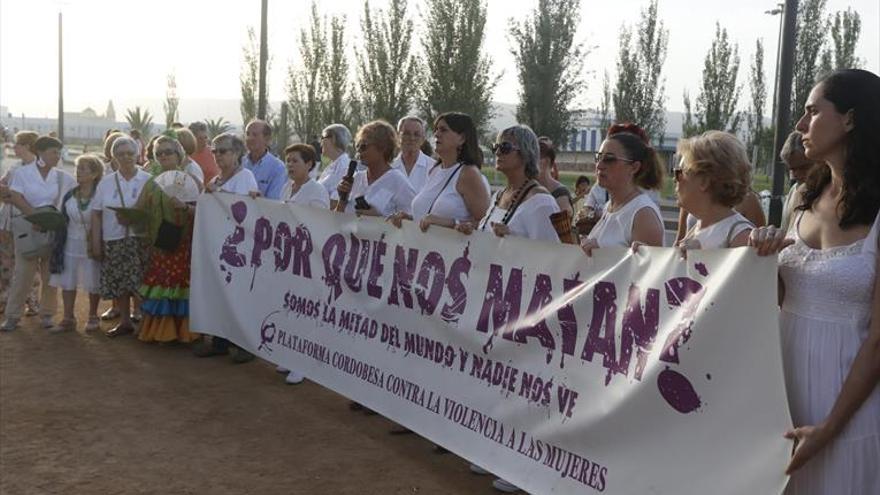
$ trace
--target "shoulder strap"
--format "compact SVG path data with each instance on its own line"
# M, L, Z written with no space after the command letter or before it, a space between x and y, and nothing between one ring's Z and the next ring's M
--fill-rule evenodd
M118 194L119 194L121 205L124 209L126 207L124 199L124 195L121 189L121 186L119 178L119 171L117 170L114 174L115 182ZM125 227L125 237L128 238L130 234L130 230L128 224Z
M507 213L503 222L506 226L508 224L521 204L525 202L526 198L531 190L538 185L536 182L531 183L522 194L520 200L515 203Z
M753 226L753 224L746 220L740 220L733 223L730 228L727 235L725 242L725 247L730 247L731 242L734 236L736 235L735 232L738 226L742 225L746 225Z
M55 201L55 203L59 210L63 208L63 203L59 204L59 202L62 198L62 186L63 188L61 172L62 171L55 169L56 174L57 190Z
M428 209L426 214L430 214L436 202L443 193L450 183L453 178L458 174L463 166L463 164L459 164L457 168L450 174L443 186L435 197Z

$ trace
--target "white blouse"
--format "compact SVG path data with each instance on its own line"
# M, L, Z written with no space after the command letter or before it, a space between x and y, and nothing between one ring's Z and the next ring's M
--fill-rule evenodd
M351 160L347 153L342 153L339 157L328 165L321 173L318 181L327 191L331 199L338 200L338 196L337 187L342 178L346 175L349 164Z
M552 195L540 193L533 195L522 202L508 222L508 227L512 235L538 240L543 240L559 242L559 238L549 216L560 211L558 204ZM495 201L500 190L493 199L493 205L479 224L480 230L492 232L492 223L501 223L508 210L495 206Z
M408 174L402 160L402 155L398 155L392 163L391 167L401 171L409 180L416 193L419 193L426 185L430 171L435 163L432 158L420 151L419 152L417 159L410 172Z
M260 190L253 172L243 167L242 166L238 172L220 185L219 191L242 195L247 195L252 192L256 192ZM213 180L215 187L220 181L220 176L218 175Z
M417 193L413 200L412 207L412 214L414 221L418 222L429 213L442 217L462 221L471 219L471 215L466 206L463 198L457 189L457 184L461 176L460 164L455 164L450 167L435 166L429 171L427 180L422 190ZM484 175L480 174L488 196L491 191L487 180Z
M698 219L693 228L688 231L682 240L687 240L691 239L699 241L701 249L714 249L729 248L730 241L742 232L748 230L754 229L754 225L739 212L734 211L731 215L705 228L701 226L702 222Z
M18 168L13 175L10 184L10 189L21 194L30 206L34 208L51 205L60 209L60 202L64 195L76 185L76 181L72 175L55 167L51 167L45 179L41 175L38 166L40 162L35 162Z
M302 205L325 209L330 209L330 200L329 195L324 187L314 180L310 179L295 193L292 193L293 187L293 181L289 180L285 185L282 191L282 198L285 203Z
M90 203L92 211L102 211L102 230L103 242L123 239L128 235L135 236L136 232L118 223L115 212L106 208L111 207L122 207L133 208L145 184L152 178L150 174L137 167L134 175L130 180L126 180L118 171L103 177L97 187L93 198ZM119 180L119 187L116 181L117 176Z
M632 232L634 220L637 213L643 209L648 208L655 214L657 221L662 228L663 224L661 212L656 203L646 193L640 193L616 211L609 212L610 201L605 207L602 216L588 236L588 239L595 239L598 243L598 247L629 247L632 243Z
M356 197L364 196L367 203L383 216L388 216L397 212L404 212L411 214L412 201L415 193L409 181L401 171L395 169L391 169L368 185L367 176L367 171L356 172L346 208L346 212L355 212L354 206Z

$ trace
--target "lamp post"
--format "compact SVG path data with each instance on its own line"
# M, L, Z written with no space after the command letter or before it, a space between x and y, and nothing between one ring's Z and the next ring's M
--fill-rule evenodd
M773 157L774 161L772 191L769 215L769 222L774 225L779 226L781 221L783 202L783 193L787 175L786 166L781 160L779 153L787 137L791 111L791 98L794 67L798 4L798 0L786 0L784 5L778 73L776 87L775 108L774 150Z
M266 85L267 59L268 55L267 50L267 6L268 0L262 0L261 5L261 24L260 57L260 62L259 71L260 69L259 83L258 108L257 115L259 119L266 119L267 102Z
M62 14L59 10L58 17L58 131L58 139L64 142L64 116L63 93L63 57L62 34Z
M771 121L775 123L777 108L776 103L778 89L779 77L780 57L781 51L784 11L785 3L778 3L776 8L765 11L765 14L773 16L779 16L779 24L777 48L777 52L775 72L772 117Z

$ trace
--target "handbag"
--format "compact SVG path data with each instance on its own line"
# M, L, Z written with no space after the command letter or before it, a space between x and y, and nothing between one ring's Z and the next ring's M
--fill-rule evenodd
M163 208L164 199L160 197L160 208L161 220L153 246L168 252L172 252L178 248L182 240L183 234L183 227L166 220L164 217L164 206Z
M33 259L48 256L52 251L54 245L55 231L39 231L34 228L34 224L27 220L22 213L12 218L12 228L14 243L14 252L26 259ZM57 203L61 195L62 183L60 174L56 170L57 188L57 193L55 201ZM49 209L58 211L54 206L46 206L35 209L38 211Z

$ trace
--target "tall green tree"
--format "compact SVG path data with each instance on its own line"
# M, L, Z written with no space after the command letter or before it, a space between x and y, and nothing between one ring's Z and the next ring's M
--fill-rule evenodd
M487 131L487 126L493 115L491 103L493 93L498 81L498 76L492 76L491 61L482 51L486 18L486 3L482 0L425 0L425 21L426 31L421 41L424 54L421 64L422 75L418 100L419 110L428 121L432 121L438 114L448 111L464 111L472 117L481 135Z
M290 109L290 118L291 130L302 140L307 142L321 131L323 123L321 115L321 108L322 72L327 54L327 42L321 18L319 14L316 2L312 2L308 25L300 30L299 37L299 60L291 63L288 69L288 75L286 87L288 104Z
M657 140L662 139L665 128L665 80L662 76L662 69L666 59L669 33L658 17L658 0L650 0L648 8L641 11L640 19L635 28L636 37L633 41L633 30L625 26L621 29L617 67L617 78L612 97L614 108L615 120L619 122L630 121L641 125L650 137Z
M257 95L259 83L259 54L255 34L253 27L247 27L247 41L242 48L242 60L240 72L240 89L241 93L240 110L243 126L257 116Z
M603 133L608 129L613 120L612 109L612 94L609 75L607 69L604 73L602 87L602 97L598 111L600 123L600 128Z
M141 134L143 139L148 140L152 132L153 117L148 110L144 109L142 110L140 106L137 106L133 109L127 109L125 119L131 130L138 130Z
M767 155L767 130L764 126L764 111L766 106L767 96L766 79L764 71L764 49L762 39L757 39L756 47L749 71L750 105L746 113L747 141L747 148L751 156L756 158L756 165L766 163Z
M720 130L735 133L738 129L741 117L737 109L741 88L737 83L740 60L737 44L730 42L727 30L716 23L716 34L711 46L705 57L700 90L696 100L696 118L690 120L692 128L684 128L683 133L687 136L711 130ZM690 100L686 94L685 99L686 114L690 112ZM690 121L686 115L685 122Z
M855 55L855 51L861 31L861 21L859 13L847 7L847 11L836 11L833 19L829 20L831 41L831 46L822 52L821 72L825 74L837 69L852 68L859 68L863 62Z
M359 88L358 97L360 105L359 112L362 120L383 119L393 124L410 112L414 102L414 83L416 75L416 58L410 53L414 26L413 20L407 15L407 0L390 0L387 10L371 10L369 0L365 0L361 22L361 31L364 37L362 50L357 51L357 63Z
M825 35L827 28L827 21L824 13L827 0L803 0L798 6L796 29L796 45L792 96L791 119L789 123L789 129L793 128L796 121L803 113L804 106L810 91L815 83L820 69L819 60L825 41Z
M582 74L585 51L583 44L576 42L575 37L580 18L578 13L580 0L538 0L537 5L531 15L521 22L510 20L510 38L513 44L511 51L516 61L520 86L516 117L519 122L528 124L538 135L546 135L559 142L563 141L572 124L573 114L571 107L575 99L586 87Z
M353 89L349 81L349 66L345 36L346 17L342 15L334 15L329 18L329 24L325 29L327 36L327 51L321 73L322 105L321 116L325 124L340 123L350 127L352 114L350 104Z
M179 112L179 98L176 91L177 87L175 73L170 73L167 77L166 99L163 105L165 116L165 120L166 128L171 128L172 124L178 120Z

